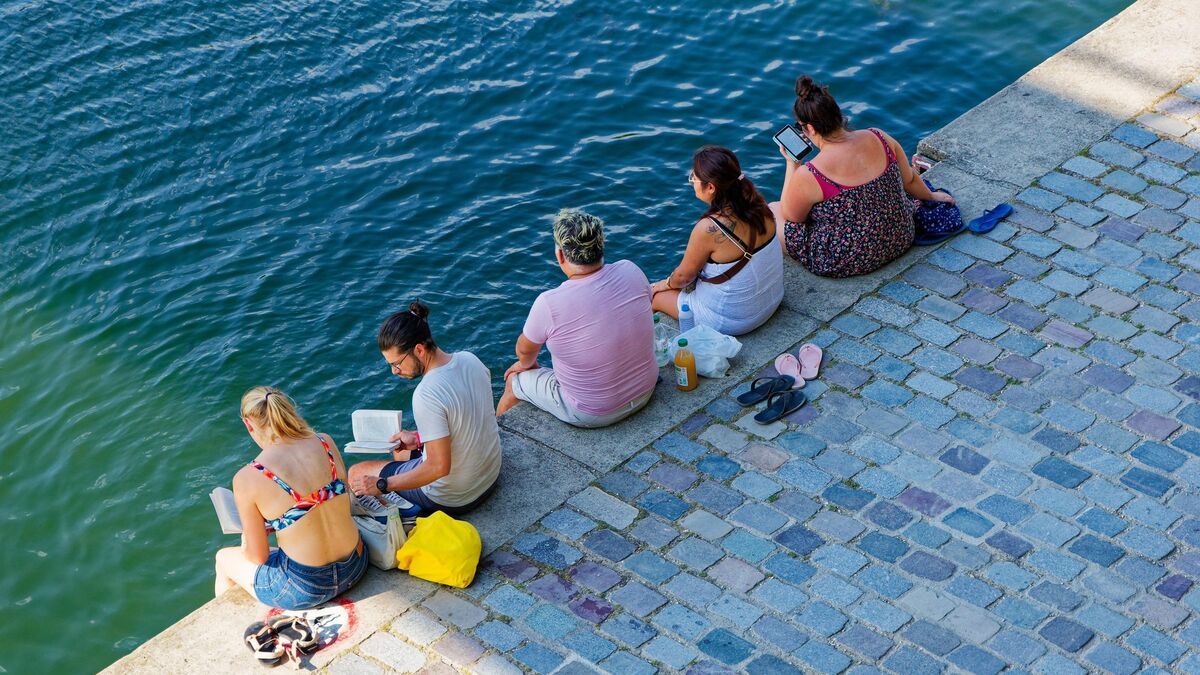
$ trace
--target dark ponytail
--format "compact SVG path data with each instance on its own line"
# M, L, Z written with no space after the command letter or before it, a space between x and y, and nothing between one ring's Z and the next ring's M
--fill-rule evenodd
M418 300L410 303L406 311L397 312L388 317L380 328L377 340L380 351L386 351L393 349L404 352L410 351L420 343L430 350L436 348L427 319L429 312L428 307Z
M692 169L697 179L705 183L711 183L716 188L712 201L704 216L723 215L744 223L755 233L757 238L767 234L772 227L767 224L773 221L773 215L766 201L753 184L743 173L736 155L728 148L712 145L699 148L693 156Z
M835 134L846 127L846 120L840 108L825 86L817 83L808 75L802 75L796 82L796 98L793 109L796 121L802 125L810 123L818 134L825 137Z

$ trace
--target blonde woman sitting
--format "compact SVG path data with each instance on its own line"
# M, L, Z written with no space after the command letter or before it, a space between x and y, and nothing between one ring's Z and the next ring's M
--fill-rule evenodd
M266 605L291 610L312 608L348 590L363 576L367 563L366 551L350 514L350 499L345 484L346 468L330 436L316 433L298 414L291 400L278 389L260 386L249 390L241 400L241 417L250 436L261 449L255 460L242 468L233 478L233 493L243 528L242 545L217 551L215 592L218 596L236 584ZM278 548L269 548L268 529L275 532Z

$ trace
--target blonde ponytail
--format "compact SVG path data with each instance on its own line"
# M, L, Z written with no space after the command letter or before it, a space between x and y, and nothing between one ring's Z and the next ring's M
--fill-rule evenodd
M268 431L272 442L283 440L300 440L316 436L315 432L298 413L293 402L279 389L266 386L256 386L245 393L241 400L241 416L249 420L257 426Z

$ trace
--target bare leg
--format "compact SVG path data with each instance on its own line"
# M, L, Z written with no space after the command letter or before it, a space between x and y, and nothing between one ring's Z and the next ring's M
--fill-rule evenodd
M785 220L781 213L781 209L780 202L771 202L769 207L774 215L776 227L776 238L786 255L788 253L785 238Z
M215 596L219 596L236 585L242 587L252 597L256 597L254 593L254 582L257 569L259 565L246 559L241 547L227 547L219 550L216 555L216 579L214 587Z
M499 416L503 414L513 407L521 403L521 399L516 396L512 386L512 382L520 373L516 373L505 380L505 389L498 403L495 415Z
M652 297L652 309L663 313L673 318L678 319L678 302L679 290L669 290L659 292Z
M348 468L348 482L352 484L359 478L367 475L374 476L378 476L382 470L391 460L373 460L356 463Z

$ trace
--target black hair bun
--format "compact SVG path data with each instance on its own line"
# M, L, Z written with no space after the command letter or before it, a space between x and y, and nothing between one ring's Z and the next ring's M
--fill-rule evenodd
M427 319L429 312L429 308L424 304L418 300L410 303L408 307L409 311L421 320Z

